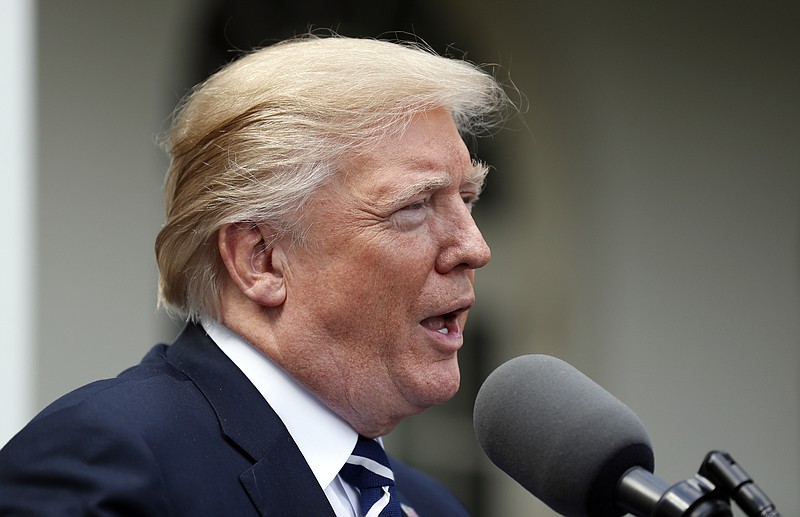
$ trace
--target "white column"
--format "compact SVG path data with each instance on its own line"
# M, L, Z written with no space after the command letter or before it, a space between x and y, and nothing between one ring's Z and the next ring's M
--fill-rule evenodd
M0 290L0 388L0 446L6 443L24 424L31 416L33 405L34 322L33 317L35 284L35 226L34 193L36 176L34 143L36 50L35 45L35 8L33 0L0 0L0 48L6 49L3 69L3 79L0 83L0 154L3 158L0 216L3 226L3 243L0 247L0 268L3 286Z

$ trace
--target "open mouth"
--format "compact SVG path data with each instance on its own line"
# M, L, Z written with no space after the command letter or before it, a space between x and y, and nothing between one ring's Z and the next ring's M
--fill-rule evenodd
M457 317L467 309L458 309L460 310L453 311L440 315L433 316L425 319L420 322L422 326L429 330L437 332L444 335L458 335L460 332L460 328Z

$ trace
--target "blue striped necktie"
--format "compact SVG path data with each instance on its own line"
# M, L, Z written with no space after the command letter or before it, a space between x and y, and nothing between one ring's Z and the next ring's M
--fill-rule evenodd
M360 491L362 517L401 517L400 504L394 486L394 477L390 464L383 448L377 441L360 436L353 452L339 473L343 480Z

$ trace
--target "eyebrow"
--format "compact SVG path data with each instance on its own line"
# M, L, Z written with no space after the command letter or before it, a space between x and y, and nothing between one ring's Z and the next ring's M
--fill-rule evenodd
M449 176L443 175L425 177L418 181L411 183L402 185L397 188L392 190L391 199L393 202L404 201L415 197L421 194L447 188L451 182Z
M423 193L444 189L451 185L451 179L449 175L442 174L440 175L426 177L418 181L400 186L392 191L392 201L396 202L408 200ZM482 162L473 160L471 168L465 175L465 179L464 183L477 186L479 191L482 189L487 174L489 169L487 165Z
M472 166L466 177L467 183L478 185L480 191L482 189L489 171L489 166L485 163L481 161L473 159L472 162Z

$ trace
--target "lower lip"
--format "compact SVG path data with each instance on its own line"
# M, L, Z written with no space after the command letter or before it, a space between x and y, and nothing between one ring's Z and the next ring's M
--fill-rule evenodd
M458 351L463 345L463 334L459 331L450 332L449 334L444 334L434 330L431 330L421 325L418 326L431 338L437 343L437 346L442 352L451 353Z

